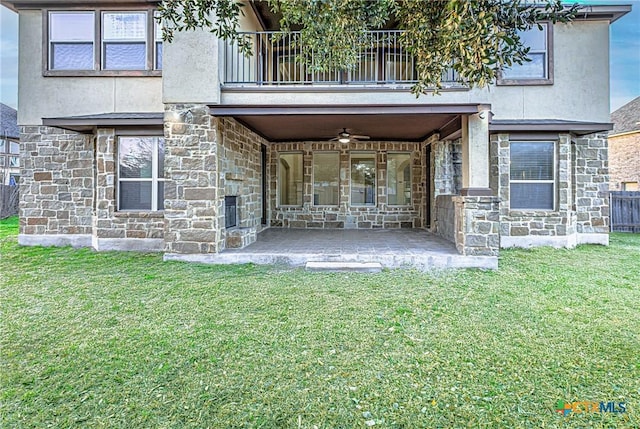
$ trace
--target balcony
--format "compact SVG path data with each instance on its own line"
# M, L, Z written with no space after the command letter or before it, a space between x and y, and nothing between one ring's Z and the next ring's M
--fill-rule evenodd
M226 87L243 86L317 85L323 87L337 85L362 86L392 86L411 85L416 82L416 72L414 58L405 51L400 42L402 31L398 30L371 31L371 39L365 48L359 49L358 55L360 59L353 70L345 71L334 70L323 72L313 72L296 60L299 49L299 32L293 32L285 35L275 31L249 32L240 33L251 39L254 51L252 57L245 57L234 43L225 43L224 48L223 82ZM448 88L465 88L452 68L443 75L443 87Z

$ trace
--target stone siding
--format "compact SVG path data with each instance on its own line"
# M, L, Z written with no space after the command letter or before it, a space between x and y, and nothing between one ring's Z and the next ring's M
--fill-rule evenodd
M574 139L568 134L560 134L555 138L556 144L556 201L554 210L518 210L510 208L510 134L505 134L491 135L490 157L491 187L500 199L500 226L501 244L505 247L515 246L550 245L558 247L572 247L581 242L592 242L592 240L582 240L575 234L586 233L608 233L607 150L606 138L601 135L592 135ZM518 136L513 136L513 141L518 141Z
M448 140L433 142L432 147L434 174L434 186L435 196L442 195L458 195L462 186L462 149L461 138L454 140Z
M458 252L463 255L484 256L498 256L500 244L500 227L499 198L495 197L455 196L451 198L455 207L455 242Z
M262 216L262 174L261 145L268 145L267 141L233 119L219 118L218 121L220 130L221 142L218 146L219 172L219 178L221 190L219 202L220 223L224 228L224 196L236 196L238 209L238 227L229 230L223 229L221 237L220 249L228 248L243 248L256 240L257 234L262 228L261 220Z
M581 137L576 139L575 150L575 205L577 213L577 233L609 233L609 210L608 153L607 137L603 134L593 134L588 136Z
M567 134L560 134L556 143L556 206L554 210L516 210L510 208L510 144L509 135L505 134L492 136L492 153L497 154L497 158L492 161L492 172L498 171L498 181L492 181L491 186L496 191L494 187L498 186L497 194L501 200L500 208L501 220L501 235L505 237L513 236L517 237L533 235L538 236L566 236L575 234L575 216L572 212L573 199L572 194L572 175L571 136Z
M386 142L354 142L347 144L336 142L298 142L296 143L276 143L270 146L270 188L271 226L290 228L423 228L424 204L423 194L424 184L422 173L423 153L419 143ZM340 171L339 206L313 206L312 166L313 153L319 151L340 152ZM377 175L376 206L350 206L350 154L354 151L376 152ZM278 156L280 152L301 152L303 156L303 207L279 207L277 203L277 186ZM387 204L387 152L403 152L412 153L412 203L408 206L391 206Z
M619 191L623 190L622 185L623 182L634 182L640 185L640 132L636 132L632 134L608 137L609 149L608 154L609 158L610 190L615 190Z
M438 195L435 199L436 227L436 234L454 243L456 239L455 208L452 195Z
M170 254L182 254L215 253L220 251L224 242L222 237L220 221L223 216L220 203L223 198L220 191L218 165L219 121L209 115L209 108L205 105L167 104L165 110L165 251Z
M93 136L46 126L21 126L20 235L90 235L92 231L92 215L94 203L94 141Z
M130 246L138 251L139 245L126 243L131 240L120 240L119 245L114 239L145 239L150 240L144 250L162 250L164 246L161 242L164 236L164 215L162 211L155 212L117 211L117 145L115 129L97 129L96 162L96 207L94 219L93 240L93 247L99 250L109 250L114 249L127 250ZM158 136L162 133L162 129L158 129Z
M461 139L449 140L439 140L436 134L428 143L431 145L431 171L429 177L434 177L430 181L431 191L432 223L430 227L439 235L455 243L455 238L453 232L455 227L453 214L454 208L451 196L459 195L462 184L462 148Z

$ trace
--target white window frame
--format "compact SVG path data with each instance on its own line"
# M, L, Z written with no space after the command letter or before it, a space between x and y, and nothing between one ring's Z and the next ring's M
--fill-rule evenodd
M133 10L129 11L110 10L108 11L101 11L100 17L101 25L100 43L101 45L101 70L146 70L148 66L147 61L149 48L148 44L149 34L149 22L148 24L149 14L147 11L137 11ZM105 15L140 15L144 17L144 36L142 39L128 38L123 38L107 39L105 36L106 27L105 22ZM106 46L109 44L126 45L143 43L145 48L144 61L142 68L135 68L131 69L127 68L107 68L106 63L107 59L106 50Z
M277 165L276 188L276 199L278 207L302 207L304 204L304 153L300 151L288 151L286 152L279 152L277 158ZM281 195L280 188L282 175L281 172L281 155L299 155L301 158L301 165L302 169L301 174L301 183L303 191L302 198L299 204L283 204L281 199Z
M386 178L387 200L387 205L393 207L409 207L413 205L413 167L413 152L405 152L400 151L396 152L387 152L386 173ZM408 155L409 159L409 187L410 191L409 202L406 204L391 204L389 201L389 182L390 178L389 169L389 155Z
M153 69L160 71L162 70L162 64L158 62L158 44L162 45L163 60L164 58L164 50L162 36L162 27L160 23L155 20L159 16L159 12L154 12L152 16L153 22L154 33L153 42Z
M557 205L557 142L550 140L530 141L532 140L514 140L509 142L509 148L511 153L511 145L514 143L520 143L547 144L551 143L553 145L552 176L552 180L517 180L511 179L511 174L509 171L509 189L511 190L511 183L520 184L534 184L549 183L553 184L552 197L553 195L552 208L515 208L511 206L511 191L509 194L509 204L510 210L519 211L543 211L552 212L556 211ZM511 164L511 155L510 157L510 166Z
M163 208L159 208L158 201L158 183L165 182L165 178L159 178L158 175L159 152L158 147L159 140L164 140L164 137L156 136L143 136L127 135L125 136L118 136L117 140L118 142L118 150L116 156L117 161L116 165L117 183L117 196L116 194L117 211L134 212L163 211ZM120 178L120 138L153 138L152 163L152 178ZM120 209L121 182L151 182L151 207L149 210L145 209Z
M316 207L338 207L340 204L340 188L341 184L340 175L340 151L318 151L313 153L312 166L312 196L316 195L315 194L315 158L316 154L336 154L338 157L338 172L337 176L338 188L338 199L336 204L315 204L315 200L314 202L312 198L312 205Z
M94 8L88 7L83 10L55 9L47 9L43 11L44 24L48 30L43 32L46 51L43 55L43 76L162 76L162 69L157 67L157 54L156 43L161 41L161 32L156 30L158 25L154 17L158 15L154 7L143 7L127 9ZM51 35L51 15L57 13L69 14L74 13L92 13L94 17L93 50L93 67L89 69L52 69L52 57L53 53ZM104 69L105 59L104 49L105 43L110 41L103 38L104 28L103 15L110 13L116 13L129 14L134 13L145 14L145 63L142 69ZM126 43L126 39L119 39L114 41ZM128 41L140 43L139 39Z
M350 153L349 164L349 200L350 206L359 207L377 207L378 203L378 199L377 197L378 191L377 187L378 177L378 168L377 164L378 160L378 153L374 151L355 151ZM373 204L363 203L353 203L352 198L353 190L352 169L353 165L352 162L354 155L362 155L364 154L373 155L374 165L374 171L373 198Z
M91 71L95 70L96 42L96 34L95 29L97 12L93 10L72 11L66 10L53 10L47 12L47 48L48 52L47 59L47 70L59 72L70 72L83 70L87 70ZM55 69L53 66L53 55L54 51L53 46L56 43L87 43L88 45L89 40L82 41L72 40L53 40L52 33L53 28L52 23L52 16L57 15L63 15L61 14L70 15L83 15L93 14L93 26L94 30L92 34L92 38L90 39L92 46L92 69Z

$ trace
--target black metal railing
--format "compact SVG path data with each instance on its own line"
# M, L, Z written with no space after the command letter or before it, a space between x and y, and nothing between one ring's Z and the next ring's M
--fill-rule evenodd
M293 32L285 34L271 31L255 32L247 32L241 33L252 41L253 55L248 57L241 52L236 43L225 43L224 48L224 59L223 80L224 84L283 85L319 84L324 85L343 85L414 84L417 77L414 58L403 48L400 42L402 31L398 30L371 31L369 43L358 49L359 60L354 69L347 71L334 70L325 72L317 72L311 71L297 59L300 51L299 32ZM453 69L449 69L443 77L443 85L463 87Z

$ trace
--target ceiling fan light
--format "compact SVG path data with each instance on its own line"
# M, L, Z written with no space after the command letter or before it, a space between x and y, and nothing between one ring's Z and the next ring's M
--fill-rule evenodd
M345 144L350 142L352 140L348 137L341 137L337 140L341 143Z

